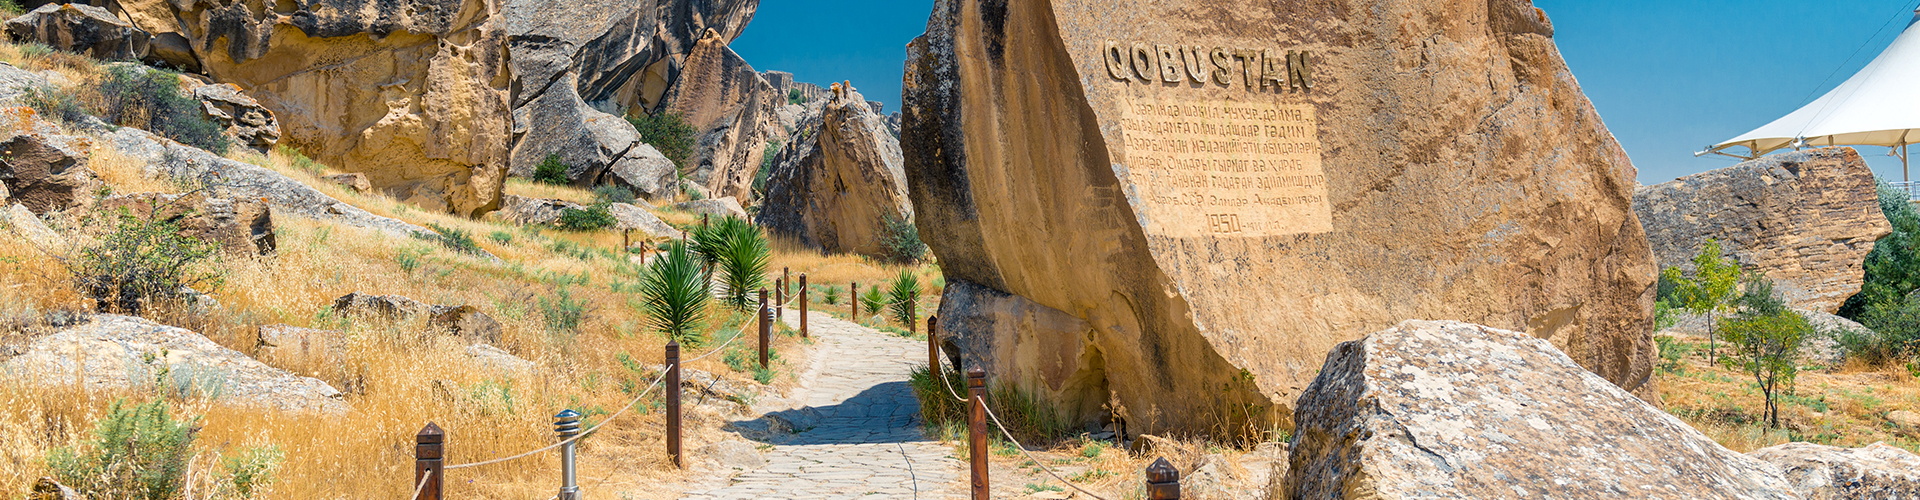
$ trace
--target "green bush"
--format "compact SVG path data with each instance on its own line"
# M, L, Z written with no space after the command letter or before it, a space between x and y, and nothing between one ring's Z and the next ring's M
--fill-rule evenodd
M913 325L917 320L917 303L920 292L920 283L916 275L909 269L903 269L898 276L889 283L888 300L888 308L893 320L897 323L903 325Z
M71 126L82 123L90 114L74 94L51 86L31 86L25 88L20 100L26 105L43 117Z
M694 151L696 130L686 122L683 114L664 111L627 118L640 135L642 142L653 146L674 163L679 170L686 170L690 168L689 162Z
M175 420L163 399L132 407L122 400L113 403L106 416L96 423L92 440L76 446L53 449L46 456L47 467L57 480L84 493L91 498L170 500L180 492L192 453L191 449L199 418L182 421Z
M705 317L711 296L709 284L698 257L691 252L684 243L674 242L651 265L640 286L643 303L652 328L689 347L695 347L705 342L705 335L698 330L698 325Z
M823 288L821 295L821 302L826 305L839 305L842 294L844 290L836 285L830 285Z
M879 315L885 308L888 302L887 296L883 293L878 285L869 288L867 292L857 298L861 301L862 309L870 315ZM858 322L861 318L853 318Z
M0 15L9 18L15 17L24 13L25 9L15 0L0 0Z
M1839 315L1864 323L1869 307L1899 307L1914 290L1920 289L1920 238L1920 215L1909 202L1907 193L1883 181L1878 184L1880 208L1892 227L1892 232L1875 243L1873 250L1864 261L1865 279L1859 293L1850 298L1839 311Z
M755 306L754 291L768 285L766 274L769 266L770 252L768 240L759 228L741 219L729 216L717 224L712 225L719 237L714 243L700 242L702 255L711 255L714 268L722 273L722 282L727 286L723 299L725 304L739 310L747 310Z
M414 236L419 239L434 241L451 250L461 253L472 255L481 255L485 254L470 232L429 222L428 227L438 233L415 233Z
M801 90L797 88L791 89L790 90L787 97L788 103L798 105L805 104L807 100Z
M230 148L230 141L220 125L209 120L204 114L199 100L180 93L180 78L176 73L157 69L119 65L108 67L105 79L94 88L100 97L102 119L115 125L140 128L176 141L223 156Z
M564 285L556 288L552 297L542 297L538 299L539 310L547 325L552 331L566 333L577 332L579 325L585 321L588 315L588 311L586 303L575 298Z
M900 218L885 214L882 219L882 226L881 245L890 259L902 263L912 263L920 261L925 255L927 248L918 233L917 227L911 219Z
M1783 300L1775 294L1772 283L1763 276L1748 280L1745 292L1737 301L1741 309L1740 314L1726 323L1721 329L1728 342L1729 350L1723 361L1725 365L1751 375L1765 400L1764 417L1771 427L1778 428L1778 397L1792 385L1797 375L1801 350L1806 340L1817 333L1811 323L1799 314L1787 308Z
M505 231L496 230L490 233L488 238L498 244L503 245L511 244L515 238L512 234Z
M596 199L604 203L621 203L632 204L638 199L633 191L627 188L615 185L603 185L594 189L593 193Z
M556 224L563 229L578 231L591 231L604 229L615 226L617 219L612 215L608 204L600 203L589 206L585 209L566 208L562 212Z
M218 247L212 242L183 236L175 222L151 215L145 218L135 216L123 210L114 219L113 229L79 250L76 256L59 258L76 283L78 290L96 302L97 310L137 315L151 300L179 298L184 287L207 293L223 284L223 275L212 261Z
M223 458L222 465L227 480L221 486L231 488L235 496L242 498L253 498L264 487L274 482L273 472L284 459L286 453L278 447L272 445L248 449L240 455ZM213 498L219 498L223 495L214 495Z
M537 182L556 185L563 185L568 183L568 173L569 167L563 161L557 153L549 153L536 167L531 178Z
M763 161L754 178L753 185L753 190L760 193L764 193L771 174L775 167L775 163L783 145L782 141L776 140L767 143L763 152Z

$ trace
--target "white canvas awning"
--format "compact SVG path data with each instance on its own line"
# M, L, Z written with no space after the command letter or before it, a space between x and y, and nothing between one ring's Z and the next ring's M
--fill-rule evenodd
M1791 113L1755 130L1712 146L1699 154L1715 153L1746 158L1755 158L1785 148L1849 145L1883 146L1893 148L1904 159L1906 146L1920 140L1920 10L1902 33L1879 56L1848 80L1822 97Z

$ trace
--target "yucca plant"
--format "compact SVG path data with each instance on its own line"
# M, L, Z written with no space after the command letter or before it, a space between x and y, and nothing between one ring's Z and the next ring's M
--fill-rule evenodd
M650 326L689 347L694 347L706 340L699 331L696 325L704 319L711 292L699 258L692 253L684 243L675 242L669 245L666 253L652 263L641 285L641 291Z
M889 311L897 323L904 325L912 325L916 320L915 306L920 292L920 283L916 275L910 270L902 270L900 274L890 282L887 299Z
M759 232L749 221L729 216L703 226L698 226L689 234L690 248L710 269L717 269L727 250L731 235L741 232Z
M767 286L766 275L770 257L768 241L758 228L745 224L723 224L725 235L724 244L714 250L718 256L717 267L723 274L723 281L727 287L723 299L726 304L738 310L745 310L754 305L753 291ZM729 217L726 221L738 221Z
M821 295L821 303L828 305L838 305L840 302L840 297L843 291L840 287L831 285L824 288Z
M869 288L866 293L858 296L858 300L862 303L863 311L867 311L869 315L878 315L887 303L887 298L878 285ZM860 318L855 318L857 322Z

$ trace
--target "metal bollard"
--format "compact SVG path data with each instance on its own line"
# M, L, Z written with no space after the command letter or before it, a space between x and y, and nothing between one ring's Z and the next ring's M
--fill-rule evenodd
M803 273L799 275L799 309L800 329L801 337L805 338L809 337L808 311L809 307L808 301L809 297L809 291L807 285L807 275Z
M971 401L969 419L970 451L972 498L976 500L988 500L990 496L988 462L988 441L984 403L985 385L985 373L980 367L974 367L967 372L967 383Z
M769 348L772 314L768 301L767 289L761 288L758 294L759 302L758 315L759 364L764 370L769 364Z
M580 495L576 479L576 442L569 442L561 446L562 466L562 486L556 500L580 500ZM568 440L580 434L581 428L580 418L581 414L571 409L567 409L555 415L555 431L560 440Z
M851 313L850 320L856 324L860 323L860 303L860 296L858 282L851 282L849 292L849 300L851 308Z
M930 316L927 322L928 342L929 376L938 377L942 376L938 360L939 349L938 345L937 322L937 316Z
M786 297L785 292L786 288L784 278L775 281L775 295L774 308L776 321L784 321L784 305L786 301Z
M1181 498L1178 470L1162 456L1148 466L1145 472L1147 482L1146 487L1147 500L1177 500Z
M416 455L416 473L413 484L420 489L417 500L442 500L444 472L442 468L445 432L434 423L430 422L417 434ZM423 478L426 480L424 486L420 485Z
M905 304L908 319L906 323L910 334L917 333L917 310L915 301L907 301Z
M710 214L702 214L702 218L701 225L702 229L708 228L710 224L709 221Z
M666 393L666 415L667 451L671 464L677 468L683 468L681 448L682 435L681 402L681 388L680 345L671 339L665 348L665 362L668 367L663 389Z

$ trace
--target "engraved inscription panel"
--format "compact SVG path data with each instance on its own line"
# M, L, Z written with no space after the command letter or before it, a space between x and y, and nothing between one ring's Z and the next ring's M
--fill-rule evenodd
M1328 232L1333 227L1318 139L1315 107L1305 103L1245 102L1222 99L1135 96L1124 110L1122 124L1129 179L1142 200L1150 234L1173 237L1255 237Z

